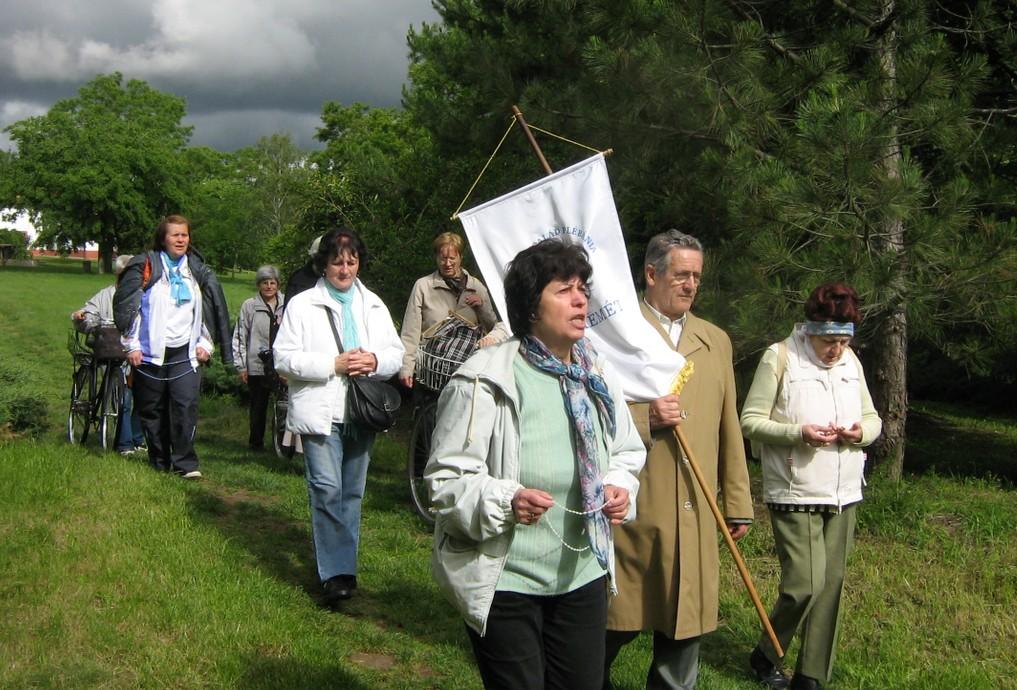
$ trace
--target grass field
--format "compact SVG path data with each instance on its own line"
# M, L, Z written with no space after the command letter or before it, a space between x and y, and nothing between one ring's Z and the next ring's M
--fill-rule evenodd
M102 453L92 441L82 448L63 441L71 361L65 349L69 313L109 279L82 272L80 262L52 261L39 268L0 270L0 363L20 376L2 384L43 392L48 403L47 430L35 440L3 438L0 447L0 688L479 688L462 623L438 593L429 575L430 534L412 514L402 476L406 421L376 443L365 499L360 578L362 591L340 614L321 610L309 533L305 486L297 463L246 451L246 411L230 398L202 400L198 449L206 479L194 484L151 471L143 460ZM915 469L899 487L870 480L851 563L837 668L831 688L1017 688L1017 530L1017 421L976 416L960 407L925 404L913 410L906 467ZM727 555L722 570L721 627L705 639L700 689L756 688L746 672L746 659L759 625ZM774 601L778 569L764 507L757 505L757 524L740 545L765 603ZM641 687L650 648L645 637L622 652L614 673L615 686L629 690ZM253 292L248 275L224 281L233 311ZM758 466L750 466L758 489Z

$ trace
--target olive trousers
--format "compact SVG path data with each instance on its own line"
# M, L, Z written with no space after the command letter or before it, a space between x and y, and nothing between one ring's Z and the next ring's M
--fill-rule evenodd
M832 674L847 560L852 549L857 503L846 507L840 512L799 512L771 510L770 516L781 573L778 599L770 615L771 624L782 646L786 650L796 632L800 632L801 644L794 673L827 683ZM758 646L771 662L779 660L767 636L763 635Z

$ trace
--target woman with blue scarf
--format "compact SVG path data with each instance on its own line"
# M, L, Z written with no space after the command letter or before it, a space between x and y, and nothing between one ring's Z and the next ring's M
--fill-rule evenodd
M404 351L388 310L379 297L365 287L357 276L368 263L367 249L359 236L349 228L333 228L324 235L312 260L319 278L315 286L289 299L273 349L276 370L289 381L288 431L301 434L311 516L312 535L319 577L323 587L323 603L330 608L351 597L358 586L357 571L361 509L374 433L352 423L348 418L346 399L349 389L349 377L370 376L388 379L399 370Z
M510 264L504 284L513 339L481 350L459 368L440 397L432 451L425 473L437 519L431 568L441 588L463 616L485 688L600 688L602 684L608 594L614 591L614 559L611 526L634 518L639 473L646 453L622 396L619 382L585 337L591 267L582 246L551 238L520 252Z
M801 640L793 677L789 681L779 668L779 659L766 634L750 656L750 665L759 681L768 687L816 690L831 679L847 560L852 547L857 505L862 501L864 451L881 433L881 421L875 410L859 360L849 346L862 315L856 290L840 282L819 285L805 302L806 322L796 325L789 337L764 352L741 413L741 426L763 468L763 499L768 506L781 573L778 599L769 617L782 647L786 650L797 631Z
M200 380L198 365L208 361L213 351L212 338L204 313L225 312L225 302L217 281L192 250L189 220L183 216L171 215L161 221L156 231L153 251L135 256L119 280L114 299L114 309L128 361L134 369L133 384L135 401L148 447L149 461L155 469L175 473L187 479L199 479L201 475L194 443L197 421Z

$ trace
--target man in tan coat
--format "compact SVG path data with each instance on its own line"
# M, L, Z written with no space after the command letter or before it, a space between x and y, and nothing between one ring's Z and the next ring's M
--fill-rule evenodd
M704 250L698 240L674 229L652 237L647 247L644 269L647 287L641 307L645 318L656 328L662 338L694 364L694 372L679 398L671 394L648 403L629 403L632 415L649 453L641 474L637 521L614 529L618 594L609 605L605 684L609 688L609 668L621 647L644 630L654 630L654 652L645 687L691 690L697 681L700 636L718 627L718 538L715 519L674 437L673 428L680 424L713 494L720 490L728 530L736 541L746 534L753 516L743 442L739 425L730 339L722 330L689 312L701 280Z

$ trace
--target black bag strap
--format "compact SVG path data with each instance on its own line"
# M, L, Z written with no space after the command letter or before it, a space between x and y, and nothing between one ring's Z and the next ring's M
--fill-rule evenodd
M334 320L333 312L326 306L324 308L327 314L332 332L340 354L344 353L344 349L339 335Z

